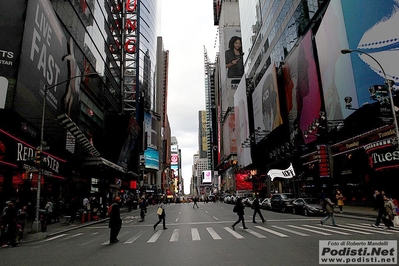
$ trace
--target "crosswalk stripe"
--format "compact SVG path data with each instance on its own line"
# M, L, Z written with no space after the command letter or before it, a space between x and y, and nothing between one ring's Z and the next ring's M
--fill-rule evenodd
M174 229L172 235L170 239L170 242L174 242L178 241L180 232L180 229Z
M345 225L339 225L340 230L344 230L346 231L353 232L366 235L371 235L372 233L360 231L358 230L354 230L349 228L345 228Z
M393 233L381 231L370 228L366 228L356 225L352 224L348 224L347 227L351 228L358 229L368 232L378 233L381 234L390 235Z
M191 228L191 230L192 240L195 241L201 240L199 233L197 228Z
M206 228L206 229L212 237L214 240L218 240L222 239L216 232L213 228Z
M398 227L392 229L390 229L389 232L392 233L399 233ZM375 228L375 230L388 230L382 227L377 227L379 228ZM363 223L360 225L369 226L371 225L369 224L367 224Z
M152 237L146 242L148 243L152 243L156 242L158 238L159 238L163 231L159 230L157 231L156 231Z
M303 233L292 230L278 226L273 225L272 227L285 231L295 234L302 236L310 236L310 235Z
M373 227L369 224L348 224L350 225L359 227L364 228L370 229L373 230L380 231L384 230L383 228L379 227ZM391 230L390 233L392 232Z
M334 233L344 235L352 235L352 234L344 232L342 232L335 230L328 229L324 227L318 226L320 227L308 225L303 225L303 226L316 229L319 230L321 230Z
M143 231L141 231L134 236L123 243L124 244L130 244L137 240L143 233Z
M302 228L298 226L291 225L287 225L287 226L298 229L307 231L323 235L332 235L328 233L321 232L314 230L306 228Z
M281 237L288 237L288 235L283 234L273 230L266 228L262 226L254 226L257 228L262 230L273 234Z
M250 229L246 229L246 233L247 232L259 238L263 238L261 239L266 238L267 238L266 236L256 232Z
M244 239L244 237L235 231L228 227L223 227L224 229L238 239Z

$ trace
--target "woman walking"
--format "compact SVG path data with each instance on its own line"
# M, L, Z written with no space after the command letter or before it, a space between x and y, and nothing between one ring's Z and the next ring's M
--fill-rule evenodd
M342 193L341 194L340 190L337 190L336 194L336 198L337 204L339 208L341 214L343 212L342 209L344 205L344 197Z
M240 198L238 198L234 207L233 211L237 213L238 216L238 220L232 225L232 229L235 230L235 225L242 221L243 229L249 229L245 226L244 215L244 208L245 208L242 202L242 199Z
M165 208L164 199L162 199L157 212L159 220L158 221L153 227L155 231L157 225L162 221L163 223L163 230L165 230L167 229L165 223L165 216L166 216L165 212Z

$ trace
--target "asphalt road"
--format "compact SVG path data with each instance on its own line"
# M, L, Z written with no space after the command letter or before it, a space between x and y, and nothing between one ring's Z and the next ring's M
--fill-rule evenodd
M252 211L249 207L245 209L246 226L250 229L244 230L240 223L233 232L231 226L238 216L232 212L233 205L222 203L200 203L198 209L193 209L191 204L172 204L167 206L166 212L167 230L162 230L162 223L153 231L153 224L157 221L156 208L150 207L145 222L139 222L139 218L131 213L123 214L123 224L119 237L120 243L109 244L109 231L107 223L97 224L53 236L37 242L27 243L16 248L6 248L0 250L1 265L50 265L55 266L88 265L102 266L119 265L153 265L174 266L187 265L191 266L204 265L214 266L219 265L233 266L296 265L300 266L319 265L319 240L398 240L399 230L391 230L371 227L369 221L339 217L335 218L339 227L331 227L331 219L322 227L319 222L321 217L311 217L261 210L267 223L261 223L259 216L257 224L252 223Z

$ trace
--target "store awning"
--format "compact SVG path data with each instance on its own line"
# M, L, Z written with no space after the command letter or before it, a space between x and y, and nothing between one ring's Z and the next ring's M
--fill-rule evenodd
M125 168L122 167L104 158L100 157L95 157L97 158L86 158L82 165L87 165L87 166L91 165L94 166L105 165L113 169L123 173L127 173L125 169Z
M57 121L67 130L74 136L77 141L85 151L91 154L96 157L100 157L100 154L93 145L92 145L84 134L76 124L65 114L60 114L62 115L57 116Z

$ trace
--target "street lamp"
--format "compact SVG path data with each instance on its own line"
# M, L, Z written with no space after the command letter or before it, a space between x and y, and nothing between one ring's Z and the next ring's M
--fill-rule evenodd
M82 77L95 77L99 75L96 73L89 73L87 74L75 76L63 81L53 85L49 86L45 86L44 90L44 94L42 106L41 128L40 143L38 149L42 154L44 143L44 136L45 116L46 104L47 92L51 89L57 86L68 82L74 79ZM41 159L40 160L39 168L40 167L38 178L37 191L36 207L35 220L32 225L32 232L39 232L39 230L41 226L39 216L40 203L41 185L41 180L43 173L43 169Z
M346 54L354 52L358 53L363 54L369 57L377 63L383 73L385 81L385 82L388 86L389 95L390 99L391 107L395 129L396 137L396 145L399 145L399 129L397 120L396 115L392 92L392 86L394 82L392 80L388 80L385 72L382 66L381 65L373 56L366 52L360 50L352 49L342 49L341 52L342 54Z

